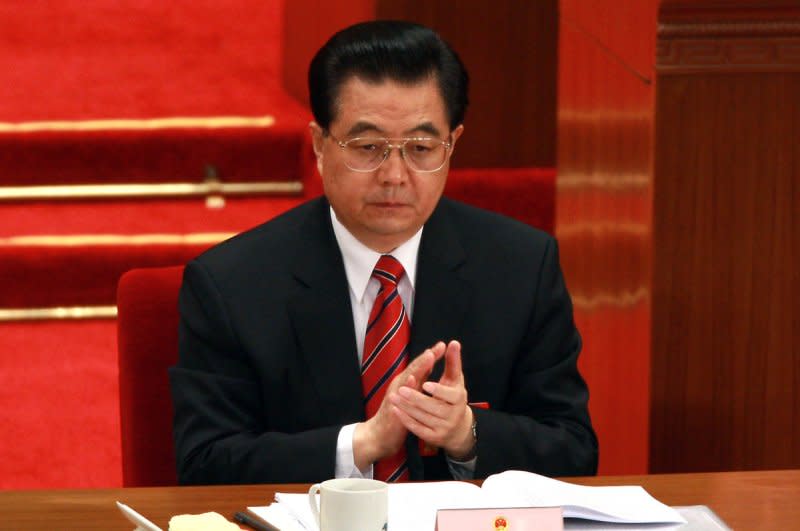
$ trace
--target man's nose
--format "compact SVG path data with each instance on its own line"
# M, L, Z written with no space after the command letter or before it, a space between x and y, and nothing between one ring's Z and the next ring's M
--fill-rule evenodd
M404 182L408 177L408 167L402 155L400 146L391 146L386 159L379 168L379 176L382 182L395 184Z

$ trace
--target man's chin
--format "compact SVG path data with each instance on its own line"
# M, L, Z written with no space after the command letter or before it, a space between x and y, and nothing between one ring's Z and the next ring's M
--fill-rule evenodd
M362 243L373 250L382 253L389 252L409 239L419 230L420 226L416 225L416 218L402 219L386 217L362 217L350 219L350 223L344 222L345 227Z
M406 222L402 222L399 220L381 220L381 221L369 224L367 227L369 231L377 235L386 236L400 235L417 232L413 228L413 224Z
M394 207L374 208L370 208L366 213L364 221L364 225L379 233L389 233L407 230L417 222L417 217L416 213L411 207L405 206L392 206Z

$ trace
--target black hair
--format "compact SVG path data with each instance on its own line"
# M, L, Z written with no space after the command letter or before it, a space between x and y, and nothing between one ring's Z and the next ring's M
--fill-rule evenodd
M464 66L457 54L439 35L429 28L418 24L402 21L379 20L355 24L334 34L316 54L310 64L308 75L309 95L314 120L326 131L335 117L335 105L341 85L354 76L369 82L379 83L386 80L412 84L433 75L437 81L446 109L447 116L451 130L462 123L468 102L468 75Z

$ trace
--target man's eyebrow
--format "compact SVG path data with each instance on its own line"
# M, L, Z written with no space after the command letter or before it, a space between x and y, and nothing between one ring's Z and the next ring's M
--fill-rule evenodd
M366 132L371 132L384 135L385 131L373 123L365 121L358 121L347 131L346 135L349 137L354 137ZM441 137L441 131L431 122L424 122L406 130L403 134L412 135L423 133L435 137Z
M430 122L424 122L412 128L405 131L406 134L425 133L438 138L441 137L441 131Z
M346 135L349 137L353 137L365 132L374 132L382 134L384 132L379 127L372 123L363 121L358 121L347 131Z

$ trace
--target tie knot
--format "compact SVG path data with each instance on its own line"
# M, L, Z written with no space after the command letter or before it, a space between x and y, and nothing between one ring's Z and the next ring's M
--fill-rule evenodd
M405 273L404 268L397 259L390 255L382 255L378 261L373 271L372 276L378 280L383 285L390 284L396 286L399 281Z

